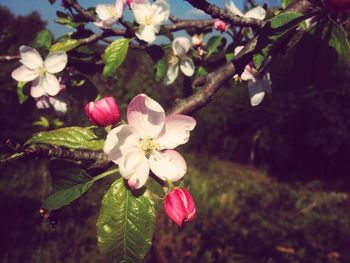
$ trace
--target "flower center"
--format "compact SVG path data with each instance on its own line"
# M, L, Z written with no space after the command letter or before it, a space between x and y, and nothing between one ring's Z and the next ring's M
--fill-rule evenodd
M146 16L145 19L144 24L148 26L152 25L153 24L153 20L152 16Z
M180 59L179 58L178 56L172 55L169 57L169 64L178 64Z
M38 69L36 70L38 75L41 76L42 76L46 73L46 69L43 67L38 67L40 68L36 68Z
M145 155L148 158L152 151L155 150L160 150L160 145L152 139L140 139L139 144L140 149Z

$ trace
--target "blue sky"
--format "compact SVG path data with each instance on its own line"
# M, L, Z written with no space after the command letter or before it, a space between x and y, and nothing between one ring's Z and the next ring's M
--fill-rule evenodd
M57 0L55 4L51 5L48 0L0 0L0 4L8 7L11 11L17 15L25 15L35 10L39 12L43 19L48 22L48 28L53 32L56 37L71 30L65 27L54 22L56 15L56 10L65 11L60 5L60 0ZM185 0L173 0L168 2L171 4L171 11L172 15L185 19L190 19L203 18L208 17L193 9ZM95 6L99 3L113 3L115 0L80 0L79 2L82 6L86 7ZM210 2L222 7L226 1L220 0L212 0ZM278 0L261 0L257 2L263 3L268 1L270 4L275 5ZM236 0L235 2L239 8L242 8L243 2L242 0ZM130 20L130 15L127 10L125 17Z

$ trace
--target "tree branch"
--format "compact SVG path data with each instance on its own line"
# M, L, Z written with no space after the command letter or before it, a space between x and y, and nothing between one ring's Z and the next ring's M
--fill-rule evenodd
M5 56L0 56L0 62L8 62L15 61L20 59L20 55L12 55L14 56L7 55L3 55Z
M232 14L232 13L224 9L222 9L213 4L208 3L206 0L199 1L197 0L184 0L188 2L192 5L192 6L203 11L208 14L212 17L214 18L218 18L227 22L231 24L231 25L240 26L252 27L261 28L264 26L265 22L261 20L253 18L247 18Z
M224 83L225 83L236 74L240 74L243 72L244 68L252 59L252 54L257 44L258 36L256 36L237 54L232 62L229 62L215 71L207 74L207 75L196 78L192 84L193 88L200 86L203 88L187 98L181 100L177 100L177 102L172 108L167 111L168 114L190 114L199 109L207 104L218 91ZM294 11L304 13L309 12L312 5L308 0L296 0L284 11ZM212 10L216 10L218 8L205 1L186 0L196 7L212 15Z

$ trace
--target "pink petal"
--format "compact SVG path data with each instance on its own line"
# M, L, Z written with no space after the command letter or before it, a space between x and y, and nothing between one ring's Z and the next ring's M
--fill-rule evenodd
M128 122L139 135L143 139L150 138L154 138L160 133L163 128L165 120L165 114L164 110L159 103L158 103L144 94L137 95L129 104L127 111L127 116Z
M149 160L149 164L152 172L158 177L163 180L167 179L174 182L179 180L186 174L187 168L186 163L184 159L177 151L173 150L165 150L158 152L155 151L151 154Z
M108 155L109 159L113 161L114 163L119 164L120 162L125 156L128 152L133 151L138 149L139 139L138 135L131 129L130 125L121 125L111 130L108 134L105 143L104 148L104 152Z
M157 141L160 145L161 149L174 149L179 145L187 143L189 139L190 133L196 125L195 119L189 116L183 115L170 115L166 117L165 122L164 128L161 133Z
M142 187L145 183L148 177L149 173L149 165L148 160L140 151L136 150L137 151L132 151L126 154L124 158L120 161L119 165L120 173L123 177L124 178L128 180L128 183L131 189L138 189Z

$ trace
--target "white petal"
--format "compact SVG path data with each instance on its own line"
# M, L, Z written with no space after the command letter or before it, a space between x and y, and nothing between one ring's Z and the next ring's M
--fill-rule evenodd
M45 92L51 96L53 96L57 95L60 90L60 86L57 78L53 75L49 73L47 73L41 78L40 79L41 83L40 85L44 88Z
M116 0L114 7L114 8L116 12L116 16L118 19L121 18L124 10L124 1L122 0Z
M241 79L245 81L255 81L254 70L253 66L251 63L247 65L246 66L242 74L241 75Z
M105 20L101 23L103 24L103 28L107 28L107 29L112 27L118 20L120 18L113 17L111 18L110 18L106 20Z
M42 78L37 78L32 82L31 91L31 96L35 98L38 98L46 94L45 90L42 84Z
M21 46L20 49L21 63L30 69L36 69L43 66L43 61L38 51L33 48L26 46Z
M128 181L129 186L133 189L138 189L142 187L145 183L148 177L149 173L149 162L148 160L141 152L137 151L133 151L128 153L127 153L125 157L123 158L119 164L120 174L121 174L123 178L127 179Z
M260 79L256 80L258 81L248 83L248 90L250 98L251 105L254 106L258 106L262 101L265 95L264 85L265 85L264 80Z
M96 7L96 12L98 16L101 20L106 20L115 16L116 15L116 11L114 7L114 5L108 4L98 4Z
M156 38L155 31L156 29L152 26L140 25L137 32L135 33L138 38L145 41L145 42L152 43Z
M176 37L172 44L172 48L175 55L181 57L179 58L183 58L187 56L186 55L190 47L190 42L188 38L184 37Z
M195 67L193 62L191 58L187 57L186 57L182 59L181 58L180 67L180 68L184 75L189 76L189 77L193 75L195 70Z
M163 180L167 179L174 182L179 180L185 175L187 170L187 166L185 161L183 157L176 151L172 150L164 150L160 152L156 151L150 155L149 162L150 167L152 172L158 177Z
M50 99L51 99L50 101L53 107L58 114L61 115L65 114L67 111L67 102L60 100L56 98L51 97Z
M262 20L265 18L266 14L266 10L260 6L258 6L248 11L244 16L247 18L253 18L257 19Z
M24 66L20 66L20 67L14 70L11 75L13 79L14 79L17 81L31 81L38 77L38 75L36 71L35 70L31 70Z
M133 4L132 7L132 11L135 18L135 21L140 25L144 24L146 15L147 16L152 16L152 9L150 4L148 3L141 3L137 4Z
M169 85L173 83L177 77L178 75L179 65L176 63L171 63L168 68L166 78L165 76L164 83L165 85Z
M106 139L104 146L104 152L109 156L107 157L115 163L119 165L120 160L130 151L136 150L139 142L139 138L137 134L132 130L130 125L120 125L109 132Z
M230 3L225 3L225 6L227 10L228 10L235 15L241 16L245 16L244 15L236 6L233 1L228 2Z
M155 6L156 10L153 14L153 24L156 25L160 25L164 23L168 18L170 14L170 8L169 4L166 1L162 0L158 0L152 5L153 9Z
M162 149L173 149L182 144L185 144L189 139L190 133L196 125L195 119L189 116L183 115L168 115L165 120L165 125L157 141Z
M68 58L66 52L53 52L48 55L45 60L44 63L45 68L48 72L53 74L62 71L65 67L67 63Z
M131 125L133 130L138 134L140 138L145 139L150 138L154 138L159 135L162 130L164 126L165 120L165 114L164 110L159 103L144 94L140 94L135 97L128 105L127 114L128 123Z

